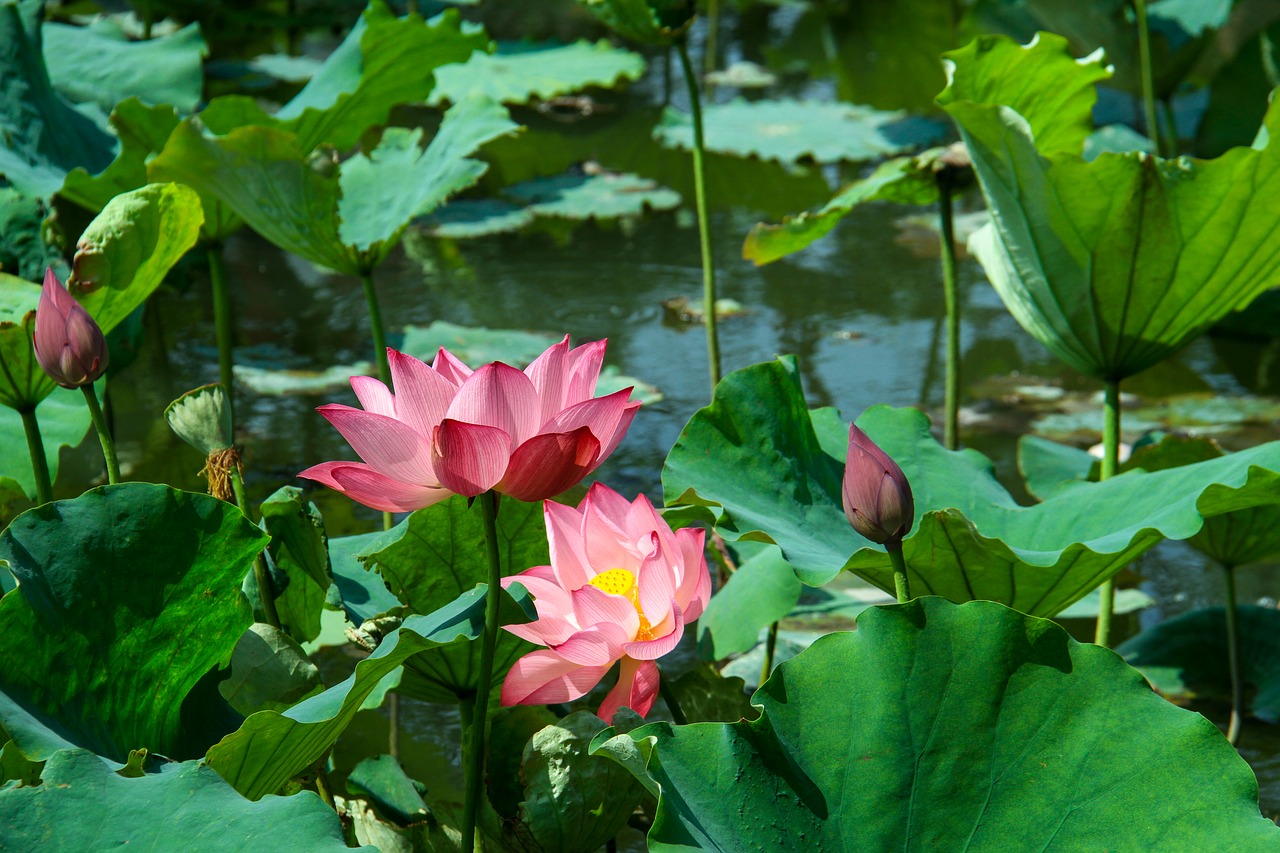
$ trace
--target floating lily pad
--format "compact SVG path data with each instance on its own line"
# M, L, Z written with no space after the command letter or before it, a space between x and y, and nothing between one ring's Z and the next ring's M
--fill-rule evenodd
M419 225L425 233L432 237L448 239L469 239L517 231L534 222L535 215L529 208L497 199L461 199L446 204L419 221Z
M613 46L605 39L593 44L584 40L569 45L555 44L501 44L495 54L475 52L465 62L442 66L436 72L436 82L429 103L436 106L478 95L506 104L523 104L535 99L548 99L592 86L613 87L623 80L637 80L644 73L645 61L639 54Z
M1183 701L1197 697L1230 700L1231 694L1225 614L1224 607L1210 607L1192 611L1160 623L1125 642L1115 650L1131 665L1140 670L1160 693L1176 701ZM1280 722L1280 612L1273 608L1242 604L1238 609L1242 674L1245 684L1253 688L1249 707L1254 715L1269 722Z
M892 156L941 137L944 131L940 124L934 123L923 132L897 124L906 118L906 112L877 110L871 107L835 102L780 99L754 102L739 100L704 107L705 146L708 151L792 162L808 158L820 163L857 162ZM655 137L665 145L689 149L693 142L691 118L669 107L654 131Z
M742 89L753 89L766 88L777 83L777 76L764 67L754 62L740 60L730 63L725 69L713 71L705 75L704 80L708 85L730 87Z
M349 365L337 365L321 370L259 368L240 364L234 364L234 376L236 380L256 393L268 396L279 396L295 394L315 395L333 393L348 389L351 377L358 375L375 375L376 369L371 362L362 361Z
M434 321L427 327L405 326L402 351L417 358L429 362L433 360L439 348L445 348L468 365L479 365L497 360L518 367L529 364L549 347L558 341L559 337L542 333L513 330L495 330L482 327L465 327L442 321Z
M1155 604L1155 599L1141 590L1133 589L1120 589L1115 591L1115 595L1112 610L1113 614L1123 614L1145 609ZM1084 597L1058 613L1055 619L1096 619L1100 611L1101 595L1099 590L1094 590Z
M503 189L503 194L527 205L530 212L539 216L584 220L593 218L606 219L642 215L646 209L667 210L677 208L682 200L679 194L652 181L635 175L602 172L594 174L574 173L532 180Z

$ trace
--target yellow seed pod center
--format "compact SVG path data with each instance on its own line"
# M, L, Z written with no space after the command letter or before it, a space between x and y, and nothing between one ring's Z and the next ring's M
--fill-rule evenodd
M641 641L647 641L654 638L652 627L642 611L639 599L639 592L635 575L629 570L617 568L605 571L590 579L589 584L608 594L621 595L628 599L635 609L639 618L639 625L635 639Z

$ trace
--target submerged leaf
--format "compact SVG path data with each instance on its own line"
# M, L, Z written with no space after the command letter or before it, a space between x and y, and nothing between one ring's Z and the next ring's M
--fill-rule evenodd
M828 635L780 667L752 699L764 712L756 722L675 726L659 722L607 740L598 737L595 750L616 757L661 795L648 842L651 849L738 850L744 833L765 850L931 848L954 846L993 850L1178 849L1272 850L1280 841L1280 829L1259 814L1254 774L1210 722L1160 700L1137 674L1106 649L1074 642L1057 626L985 601L956 606L932 597L904 605L872 608L860 618L858 632Z

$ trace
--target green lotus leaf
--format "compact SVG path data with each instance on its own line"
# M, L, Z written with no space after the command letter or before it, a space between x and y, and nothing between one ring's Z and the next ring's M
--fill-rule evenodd
M96 321L104 333L109 332L140 306L160 284L173 265L195 244L204 217L199 197L190 188L176 184L151 184L113 198L85 230L78 243L68 288Z
M942 148L928 151L914 157L898 157L880 164L872 174L847 186L816 212L807 212L786 217L777 226L758 222L748 234L743 247L743 257L760 266L799 251L829 233L843 217L864 202L885 201L902 204L921 205L937 203L938 190L934 176L933 164Z
M109 122L120 141L120 148L114 160L98 174L92 174L84 167L72 168L59 191L60 195L91 211L100 211L116 196L148 184L147 159L162 150L171 133L182 119L171 105L149 106L134 96L118 103L110 115Z
M267 551L276 570L283 575L283 587L275 601L281 624L290 637L301 643L309 642L319 635L321 628L321 612L326 604L333 581L329 561L327 537L319 510L296 487L286 486L280 488L261 504L261 525L272 537Z
M396 538L401 534L393 529L330 539L328 544L331 570L342 601L342 607L350 621L358 626L367 621L372 621L391 613L400 614L405 606L389 591L379 575L365 566L364 556L381 548L383 544Z
M751 649L758 641L761 630L787 616L800 600L802 587L793 569L776 546L748 541L740 541L735 547L741 560L733 573L711 598L705 610L697 622L698 643L703 656L712 660L720 660Z
M402 350L415 357L430 362L435 356L439 348L443 347L468 364L483 364L493 361L501 361L514 366L527 365L560 339L554 335L515 330L495 330L482 327L466 327L435 319L426 327L406 326Z
M44 760L66 744L46 737L47 731L122 765L137 748L178 757L205 749L197 740L210 734L186 732L183 703L209 671L228 662L237 639L252 621L239 584L266 539L234 506L211 497L152 484L128 483L94 489L75 499L48 503L20 515L0 536L0 555L19 582L16 590L0 598L0 631L22 643L22 653L0 656L0 688L7 696L0 722L29 759Z
M206 456L231 448L234 444L234 434L228 394L220 384L210 384L188 391L168 405L165 410L165 417L171 428L184 441Z
M347 778L348 790L367 797L398 824L404 826L429 818L430 812L413 781L406 775L397 758L386 754L362 759L351 771Z
M260 711L247 718L239 730L230 734L208 750L206 762L243 795L254 801L278 790L288 780L325 755L367 698L385 677L416 653L480 638L484 623L485 586L481 585L431 614L408 616L399 629L388 634L370 656L356 665L354 674L341 683L290 708L287 712ZM532 600L522 586L509 593L503 592L502 622L508 624L527 621L535 616Z
M624 37L643 44L658 45L670 45L678 39L683 38L693 22L696 11L694 0L582 0L583 5L616 32Z
M273 115L266 113L253 97L229 96L214 99L200 115L205 127L222 136L238 128L254 125L295 134L300 151L308 153L323 143L344 151L356 145L368 129L386 124L391 109L397 105L423 101L432 90L434 70L446 64L464 62L473 51L487 48L487 36L466 26L455 9L426 22L416 15L399 18L380 0L373 0L348 36L328 58L302 91Z
M587 711L577 711L534 733L517 764L513 760L508 767L495 768L490 761L490 774L497 770L522 782L523 790L511 813L499 813L490 808L481 813L486 839L504 851L536 853L553 850L562 853L590 853L599 849L625 825L645 791L627 770L604 757L589 755L588 748L594 736L607 727L604 721Z
M43 54L53 86L73 103L94 103L107 115L125 98L137 97L151 105L172 105L186 114L194 111L201 100L203 87L203 58L208 52L198 24L191 24L173 33L141 41L130 41L116 22L103 18L83 27L50 22L42 25Z
M26 280L35 282L42 280L45 268L52 267L61 271L63 264L60 251L45 240L44 224L51 212L50 206L41 199L25 195L12 188L4 187L0 189L0 270L6 270Z
M1228 658L1225 608L1218 606L1195 610L1160 623L1121 644L1116 650L1132 666L1138 669L1162 695L1180 701L1198 697L1231 701L1230 670L1224 663ZM1256 716L1271 723L1280 722L1280 612L1273 608L1241 604L1237 609L1240 634L1241 676L1245 684L1249 710Z
M5 845L14 849L102 850L123 847L144 850L196 849L216 853L261 849L291 853L348 850L337 815L311 791L252 803L243 799L212 770L198 762L169 763L139 778L125 778L107 769L95 755L83 750L65 750L52 755L45 768L41 784L30 787L10 787L0 790L0 819L5 827Z
M534 221L536 215L526 207L497 199L459 199L446 204L424 218L420 224L425 234L432 237L447 239L468 239L518 231Z
M584 40L571 44L502 44L495 55L477 51L464 63L441 66L436 72L436 85L428 102L434 105L456 103L471 97L480 96L504 104L523 104L536 99L546 100L592 86L613 87L623 80L637 81L644 72L645 62L639 54L615 47L605 40L593 43Z
M411 514L379 542L379 548L362 553L364 565L379 574L389 591L405 606L407 613L431 613L488 578L488 566L480 508L468 508L467 498L456 496ZM406 661L407 676L400 689L423 699L452 704L476 690L480 648L472 645L455 645L423 653ZM509 576L550 561L541 503L504 500L500 506L497 522L503 576ZM494 687L499 688L509 667L520 657L538 647L505 631L498 635L493 668ZM492 691L495 703L499 691Z
M359 375L375 375L377 369L373 362L359 361L352 364L335 365L319 370L291 368L275 369L239 364L234 365L234 377L236 382L262 396L310 395L340 393L349 390L351 377Z
M1074 602L1163 538L1186 539L1200 532L1206 518L1256 506L1274 505L1280 495L1280 441L1205 462L1153 473L1135 471L1107 481L1079 486L1031 507L1022 506L995 480L992 463L974 450L947 451L932 437L928 418L917 410L876 406L861 414L856 423L903 468L913 488L917 518L903 546L913 593L941 595L955 601L996 600L1029 614L1051 616ZM667 503L687 505L675 515L712 521L727 540L745 539L776 542L802 582L823 585L845 567L884 590L893 590L888 554L856 534L843 515L841 485L849 428L833 409L807 410L794 360L783 359L735 371L719 383L713 403L693 416L667 458L662 477Z
M35 411L51 479L56 482L61 449L78 447L85 439L93 424L81 389L63 389L55 387L52 393L43 399ZM16 409L0 407L0 501L5 501L10 493L13 497L23 496L33 501L38 497L25 432L20 415ZM95 390L101 402L106 383L95 383ZM3 352L5 329L0 322L0 352ZM0 572L0 587L4 586L4 574Z
M1070 489L1087 484L1090 480L1090 469L1099 460L1087 451L1073 446L1059 443L1034 435L1019 436L1017 447L1017 464L1028 492L1038 500L1046 500Z
M676 726L658 722L594 744L595 751L618 758L661 796L648 840L649 850L739 850L744 838L766 850L833 849L1136 850L1159 849L1264 851L1280 845L1280 828L1259 814L1254 773L1209 721L1161 700L1135 671L1106 649L1075 642L1058 626L987 601L958 605L927 597L900 606L871 608L860 618L857 632L828 635L780 667L752 699L763 711L757 722Z
M239 638L231 655L230 675L218 685L218 691L234 710L245 716L264 709L281 711L324 689L318 669L292 637L271 625L259 622L253 624Z
M1120 380L1163 360L1226 314L1244 307L1280 279L1280 209L1267 201L1280 191L1280 145L1231 151L1214 160L1165 160L1142 153L1103 153L1090 162L1081 157L1097 82L1108 75L1097 56L1076 61L1063 38L1044 33L1025 48L1003 37L983 37L946 56L951 65L950 84L937 99L960 128L993 218L991 225L975 234L969 243L1007 307L1024 328L1062 360L1086 374L1106 380ZM1265 126L1280 127L1280 105L1272 104Z
M679 194L648 179L636 175L607 173L587 174L572 172L567 174L530 180L504 189L503 195L527 205L527 210L537 216L552 217L575 220L608 219L641 215L647 210L669 210L678 207L681 201Z
M902 153L918 144L919 139L905 139L894 125L907 115L900 111L883 111L859 105L826 101L804 101L789 99L750 101L736 99L727 103L708 105L703 111L706 150L744 157L755 156L789 163L809 158L819 163L856 162L878 159ZM691 118L669 107L654 130L654 137L665 145L691 149L693 140ZM942 136L930 126L927 138L931 140Z
M11 186L28 195L47 198L56 192L70 169L81 166L95 173L109 165L114 156L116 141L90 118L78 111L54 90L41 53L39 4L0 2L0 80L7 81L0 95L0 137L5 143L0 149L0 173ZM24 17L24 12L36 12L36 17Z
M30 409L51 393L57 386L42 370L35 358L33 344L35 313L41 290L40 286L4 273L0 273L0 404L15 410Z

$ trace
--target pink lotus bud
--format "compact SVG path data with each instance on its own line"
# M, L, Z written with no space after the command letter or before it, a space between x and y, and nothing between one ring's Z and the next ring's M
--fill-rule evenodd
M910 530L914 516L914 506L911 488L901 468L859 428L851 424L847 459L843 482L843 499L845 514L856 531L871 541L891 546L897 545Z
M63 286L51 269L47 268L41 295L37 308L34 336L34 347L37 360L43 370L62 387L73 388L90 384L100 377L108 365L109 354L105 339L99 327L89 314Z

